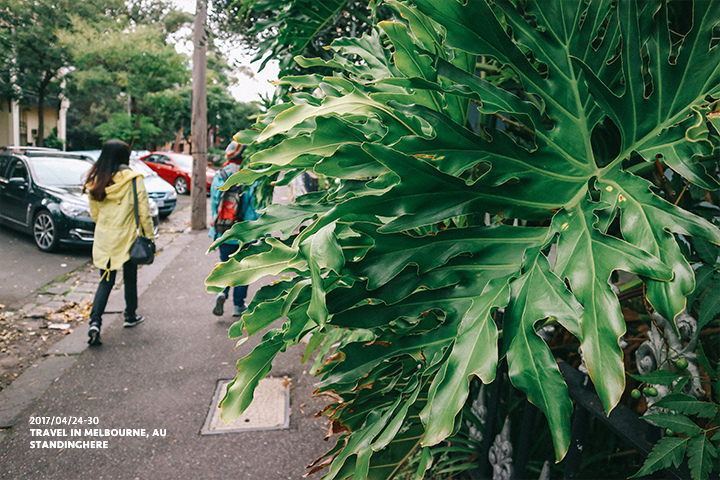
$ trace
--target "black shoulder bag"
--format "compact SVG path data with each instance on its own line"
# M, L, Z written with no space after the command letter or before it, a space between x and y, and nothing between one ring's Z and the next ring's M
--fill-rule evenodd
M135 222L137 231L137 237L130 249L129 255L132 262L139 265L148 264L153 264L156 248L153 240L145 236L145 233L141 226L139 221L138 204L136 181L136 176L132 181L133 185Z

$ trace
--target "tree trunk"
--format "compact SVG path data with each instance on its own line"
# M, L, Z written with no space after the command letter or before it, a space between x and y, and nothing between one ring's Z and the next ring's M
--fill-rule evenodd
M175 140L172 149L175 152L180 152L180 142L182 141L183 133L183 127L181 126L179 130L177 132Z
M132 122L132 116L135 115L135 117L132 129L133 131L132 136L129 143L130 149L133 150L136 143L135 132L137 132L139 128L140 119L140 115L137 108L137 102L135 98L128 93L128 113Z
M38 123L37 136L35 146L42 147L44 142L43 143L44 131L44 96L45 98L44 90L41 88L38 93Z
M207 42L206 29L207 7L206 0L197 0L193 35L194 51L193 56L192 109L191 132L193 139L193 172L191 184L191 229L196 230L204 230L207 226L207 203L206 180L207 156L207 101L206 92Z
M44 77L38 89L38 124L36 146L41 147L43 146L44 134L44 119L45 97L46 90L52 78L52 74L50 72L46 72Z

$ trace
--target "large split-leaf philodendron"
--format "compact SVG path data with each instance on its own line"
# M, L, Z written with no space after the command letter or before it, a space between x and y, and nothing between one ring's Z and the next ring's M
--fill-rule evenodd
M698 186L714 190L717 182L706 173L702 160L711 151L705 114L720 92L720 51L712 35L720 20L720 2L605 0L580 1L388 0L397 20L380 22L372 35L335 40L332 60L296 58L301 67L335 71L332 76L307 75L282 79L296 92L290 101L274 107L249 131L239 132L235 139L255 145L247 166L228 181L247 183L284 172L283 182L306 170L323 177L331 188L299 197L294 205L270 205L257 221L238 224L220 240L259 241L214 269L206 282L212 287L250 283L266 275L284 275L281 280L260 290L230 336L258 334L283 317L282 327L267 330L258 348L238 363L238 374L222 403L223 417L234 418L249 404L256 383L268 373L274 355L309 335L308 355L317 350L320 388L343 399L325 412L345 430L332 452L325 478L390 478L411 452L437 444L454 432L473 377L492 382L499 360L506 357L510 379L548 418L558 461L568 449L572 404L553 354L536 330L546 323L558 323L578 339L591 379L608 412L616 406L626 386L620 341L626 325L610 281L614 271L635 273L646 283L649 305L665 318L674 318L686 307L686 297L694 290L694 272L677 245L680 236L699 237L720 245L720 229L659 197L643 175L657 166L670 169Z

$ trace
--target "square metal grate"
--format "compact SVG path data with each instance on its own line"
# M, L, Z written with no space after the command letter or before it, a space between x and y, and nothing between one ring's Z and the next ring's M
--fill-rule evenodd
M201 434L206 435L250 431L285 429L289 429L289 401L290 381L286 378L268 377L260 381L254 393L253 401L243 414L237 419L227 425L220 417L219 403L225 395L228 384L233 380L218 380L215 393Z

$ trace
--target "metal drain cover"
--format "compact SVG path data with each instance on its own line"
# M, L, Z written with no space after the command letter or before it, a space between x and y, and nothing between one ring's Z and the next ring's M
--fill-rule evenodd
M253 401L243 414L237 419L228 424L221 420L219 404L225 394L227 386L232 380L219 380L216 389L214 397L203 428L201 434L205 435L249 431L284 429L289 429L289 380L285 378L278 378L268 377L260 381L254 393Z

